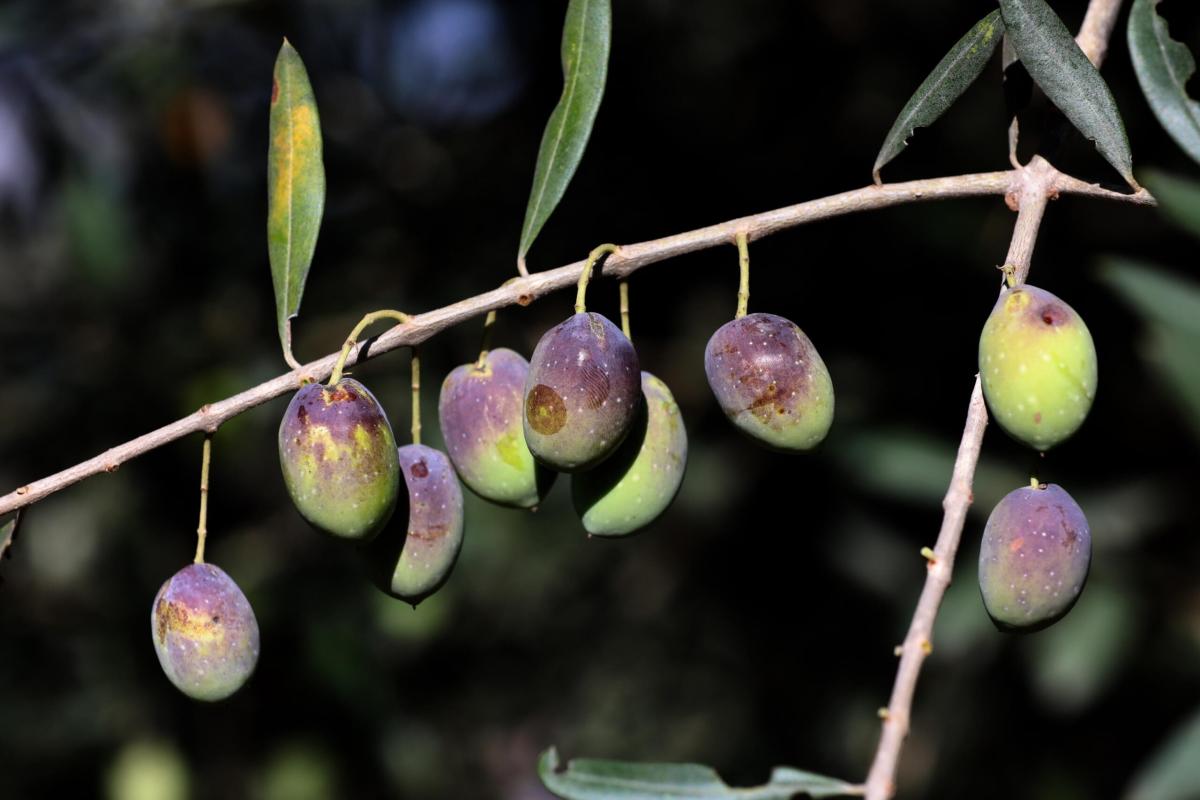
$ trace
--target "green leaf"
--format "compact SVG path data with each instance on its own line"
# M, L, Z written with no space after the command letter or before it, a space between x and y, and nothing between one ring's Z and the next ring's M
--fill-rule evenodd
M1196 758L1200 750L1200 711L1197 711L1173 732L1159 749L1136 775L1126 796L1128 800L1193 800L1200 795L1200 758Z
M1130 14L1127 32L1128 44L1137 77L1149 105L1162 126L1193 160L1200 162L1200 103L1188 97L1186 86L1196 69L1195 60L1185 45L1170 38L1166 21L1159 16L1156 8L1160 0L1135 0Z
M522 261L545 223L562 198L581 160L604 93L611 39L611 0L569 0L564 27L561 52L564 77L563 94L548 121L539 150L532 187L520 238L518 260Z
M297 315L316 244L324 208L326 188L320 125L315 99L302 59L285 38L275 63L270 115L270 140L268 156L268 247L276 301L279 335L286 359L293 365L290 320Z
M1142 347L1146 361L1158 372L1191 423L1194 433L1200 439L1200 362L1195 358L1200 349L1200 285L1179 278L1146 264L1123 259L1106 259L1100 275L1127 302L1148 321L1146 338Z
M873 176L878 184L880 170L906 147L907 141L918 127L928 127L950 108L981 73L1004 33L1004 26L999 11L992 11L957 42L920 85L901 111L887 135L873 167Z
M688 798L698 800L790 800L801 795L817 798L855 796L863 794L861 788L838 780L785 767L776 767L767 786L739 789L728 787L710 767L694 764L637 763L589 759L575 759L570 761L565 771L558 771L559 761L556 749L552 747L541 755L538 767L539 775L549 791L566 800L669 800L673 798Z
M1138 187L1132 173L1132 158L1126 132L1114 99L1105 81L1077 44L1061 20L1044 0L999 0L1002 16L1014 49L1035 82L1083 135L1094 142L1102 155L1134 188Z
M1157 200L1160 211L1172 222L1188 232L1200 237L1200 183L1187 179L1157 171L1146 171L1142 176L1144 182Z

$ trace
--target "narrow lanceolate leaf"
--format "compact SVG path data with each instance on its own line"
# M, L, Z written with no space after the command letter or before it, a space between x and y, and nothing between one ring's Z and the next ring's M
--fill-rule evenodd
M1200 182L1163 172L1148 170L1141 174L1144 183L1157 200L1160 212L1172 222L1184 230L1200 238Z
M1105 81L1077 44L1064 24L1044 0L999 0L1004 23L1014 49L1035 82L1083 135L1094 142L1102 155L1133 187L1138 187L1132 173L1132 158L1126 132L1114 99Z
M292 364L290 320L297 315L315 248L324 208L326 188L320 125L315 99L305 68L297 51L285 39L275 62L270 114L270 140L268 156L268 248L276 301L279 333L286 359Z
M672 800L686 798L690 800L790 800L797 797L825 798L862 795L862 788L835 779L783 767L775 768L767 785L750 788L732 788L726 785L710 767L694 764L636 763L587 759L572 759L564 771L558 771L559 761L556 749L550 748L539 759L539 776L550 791L564 800Z
M1186 85L1196 70L1195 60L1185 45L1170 38L1167 23L1157 13L1158 0L1135 0L1130 14L1127 35L1132 60L1140 85L1157 119L1172 137L1195 161L1200 162L1200 103L1187 96Z
M581 160L596 118L604 91L611 40L611 0L570 0L567 10L561 49L564 78L563 94L548 121L539 150L532 188L521 233L518 258L521 262L545 223L561 199Z
M1200 709L1173 731L1137 774L1125 797L1129 800L1186 800L1200 796L1200 758L1195 757L1200 750Z
M1003 36L1004 28L999 11L994 11L977 23L966 35L961 38L926 78L903 108L886 137L873 168L874 179L878 184L880 169L901 152L917 127L928 127L944 113L978 77Z

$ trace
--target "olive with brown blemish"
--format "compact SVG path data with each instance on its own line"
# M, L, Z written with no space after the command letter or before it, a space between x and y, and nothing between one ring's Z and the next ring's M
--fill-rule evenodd
M398 449L398 458L407 487L408 511L406 525L392 524L363 550L373 580L384 592L415 605L439 589L447 580L456 562L463 543L464 523L464 507L462 490L453 466L445 453L425 445L411 444Z
M1079 599L1088 575L1092 549L1089 525L1080 507L1068 493L1056 484L1020 487L1006 495L992 511L985 526L979 558L978 577L985 608L996 626L1002 631L1029 632L1044 628L1063 617Z
M442 384L439 401L439 419L449 458L466 486L483 498L502 505L524 508L537 507L553 484L556 473L536 463L526 443L523 420L525 388L530 363L512 349L500 348L486 353L481 362L461 365L449 373Z
M755 313L736 318L719 328L710 339L705 350L705 371L710 386L721 408L734 425L754 439L776 450L794 452L810 450L824 439L832 423L834 408L833 384L826 366L809 338L790 320L773 314Z
M1097 357L1091 334L1079 314L1069 305L1047 290L1025 284L1006 289L997 300L982 330L978 348L979 370L983 392L992 415L1004 430L1019 441L1043 452L1073 435L1087 417L1097 390Z
M259 656L260 640L256 617L245 595L228 574L212 563L195 563L184 567L162 585L152 605L151 630L155 650L164 673L179 690L193 699L208 701L220 700L236 692L253 673Z
M365 541L376 535L392 514L399 494L399 470L395 438L385 413L375 397L358 381L345 377L332 386L315 383L302 387L290 402L280 426L278 438L279 455L285 485L298 511L315 528L337 538Z
M532 356L525 386L524 431L529 449L539 462L554 470L572 473L592 468L611 455L626 437L634 421L641 393L640 365L632 343L614 324L602 315L591 312L578 312L543 335Z

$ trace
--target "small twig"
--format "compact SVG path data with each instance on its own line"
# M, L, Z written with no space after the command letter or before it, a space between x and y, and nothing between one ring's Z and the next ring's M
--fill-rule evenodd
M739 286L735 318L739 319L746 316L748 312L750 265L750 260L748 248L748 236L743 230L737 234L735 238L739 256Z
M411 421L412 444L421 444L420 374L420 363L418 347L413 346L411 356L411 388L412 398Z
M895 774L902 746L909 730L912 704L922 665L932 650L933 628L940 605L952 578L953 567L968 510L973 500L972 485L988 417L980 380L977 374L968 406L967 418L948 489L943 501L944 517L933 551L922 549L927 569L926 580L904 642L900 647L900 661L886 713L882 718L882 734L865 784L867 800L889 800L895 792ZM1011 269L1016 283L1022 283L1028 274L1037 234L1049 200L1055 191L1057 171L1041 157L1035 157L1019 174L1019 179L1008 199L1020 208L1005 263Z
M213 434L209 431L205 436L203 444L200 486L200 499L199 520L197 530L197 544L193 563L200 564L204 563L204 559L207 531L207 516L209 485L209 475L211 456L211 446Z
M1123 0L1091 0L1075 41L1096 67L1101 66L1107 53L1107 49Z
M619 307L622 331L627 339L632 339L630 321L629 292L628 280L621 280L619 284Z
M744 229L754 240L800 225L837 216L917 202L945 199L1005 195L1010 191L1015 171L963 175L866 187L642 243L624 246L603 262L603 274L622 278L648 265L696 251L725 245ZM112 448L92 458L25 485L0 498L0 515L34 503L83 479L114 470L131 459L196 432L209 430L259 405L297 389L304 380L326 380L340 356L336 352L226 399L206 405L188 416ZM372 358L405 346L417 345L444 329L493 310L514 305L528 305L542 295L576 284L584 265L582 261L508 281L501 287L411 318L407 324L393 327L375 339L369 354ZM1147 193L1124 195L1072 180L1055 187L1059 192L1154 206L1154 199ZM350 351L358 364L360 354Z

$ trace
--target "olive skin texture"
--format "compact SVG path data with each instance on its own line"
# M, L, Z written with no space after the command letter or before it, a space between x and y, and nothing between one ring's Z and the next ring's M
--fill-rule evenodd
M298 511L312 526L334 538L365 541L376 535L392 515L399 493L400 478L396 444L392 429L380 404L360 382L345 377L333 386L312 383L300 389L290 402L280 426L278 441L281 467L285 485Z
M632 427L641 393L640 368L636 353L630 340L607 318L593 312L578 312L543 335L532 356L525 388L524 433L530 450L538 462L556 471L572 473L591 469L613 453Z
M826 366L809 338L790 320L773 314L755 313L730 321L716 331L706 345L704 366L708 382L722 410L737 428L755 440L775 450L786 452L800 452L812 449L824 439L832 424L834 409L833 385Z
M634 428L614 455L593 470L572 476L572 494L575 508L589 534L603 536L623 536L640 530L658 518L672 502L682 484L687 458L687 435L678 406L666 384L648 372L641 372L643 399Z
M979 345L979 368L984 394L993 417L1012 437L1040 451L1045 451L1070 437L1084 422L1094 399L1097 386L1097 358L1092 337L1081 317L1067 304L1049 292L1027 284L1003 291L982 329Z
M410 444L398 449L398 457L407 486L408 509L407 524L404 528L394 523L364 549L372 579L380 589L415 606L440 588L448 580L462 547L464 528L464 507L461 486L449 458L439 450L420 444Z
M979 560L979 583L985 608L999 630L1013 632L1032 632L1049 626L1065 615L1079 598L1088 577L1092 546L1089 526L1083 512L1069 494L1056 484L1019 488L1005 496L992 511L985 526Z
M238 690L254 671L259 654L260 642L259 630L255 615L246 597L228 574L215 565L200 563L186 566L164 583L157 594L152 607L151 630L155 650L164 673L179 690L193 699L211 702L224 699Z
M439 419L448 455L463 483L480 497L500 505L521 508L534 508L540 503L553 484L557 474L536 463L526 443L523 420L525 387L530 364L519 354L509 349L499 348L488 352L481 364L472 363L458 366L443 380L439 400Z

